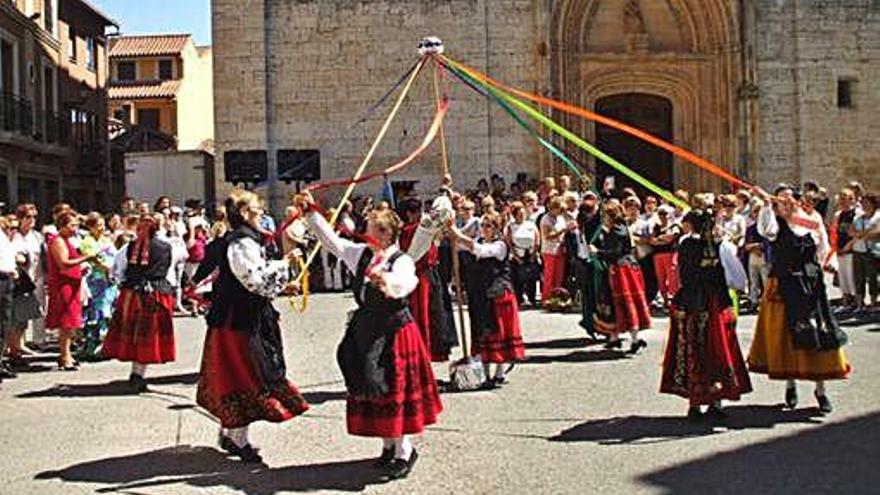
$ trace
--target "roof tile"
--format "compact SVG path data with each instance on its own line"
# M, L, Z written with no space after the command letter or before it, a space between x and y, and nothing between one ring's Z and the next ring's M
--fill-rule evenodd
M127 57L173 55L181 53L185 46L191 39L190 34L167 34L163 35L148 35L113 37L110 40L109 57Z
M109 96L111 100L127 100L157 98L170 98L175 97L178 91L180 84L180 80L169 80L167 81L147 82L149 83L140 82L132 84L126 84L114 83L109 89Z

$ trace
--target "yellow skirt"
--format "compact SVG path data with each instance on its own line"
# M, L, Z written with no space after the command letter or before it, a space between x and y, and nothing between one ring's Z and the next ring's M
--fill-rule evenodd
M778 291L778 279L770 278L767 283L761 303L754 337L747 362L750 372L768 375L772 379L834 380L846 378L852 370L847 360L842 348L830 351L814 351L795 349L789 332L785 323L785 303Z

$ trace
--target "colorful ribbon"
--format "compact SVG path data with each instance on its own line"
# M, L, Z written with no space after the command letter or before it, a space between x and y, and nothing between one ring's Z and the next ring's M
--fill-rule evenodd
M546 149L559 159L582 181L585 177L574 161L557 147L542 137L533 126L529 125L512 107L499 97L479 87L480 83L476 81L467 74L444 66L444 68L448 70L462 82L476 92L494 101L498 104L522 127Z
M361 177L369 164L394 119L402 105L402 104L425 65L427 61L427 56L423 56L416 67L409 76L407 81L385 121L364 158L353 176L351 180L356 180ZM334 212L330 220L330 224L335 224L342 206L348 201L355 188L356 183L350 183L340 200L339 205ZM309 254L306 263L307 269L316 257L320 249L320 243L318 243ZM302 278L302 273L297 281L300 282Z
M586 119L611 127L655 145L672 153L676 156L713 174L727 181L736 186L752 190L754 186L746 182L719 166L691 152L634 127L574 105L544 97L514 88L495 80L464 64L455 61L443 55L437 55L441 60L466 72L486 84L541 105L545 105L567 113L577 115Z
M448 110L449 104L448 100L442 100L430 127L422 142L412 153L402 160L381 171L365 175L356 179L343 179L328 181L311 185L305 189L311 192L323 190L331 187L343 185L353 185L358 184L396 172L406 167L414 161L427 150L437 137L442 127L443 121Z
M516 107L583 150L600 160L673 205L683 210L691 208L683 201L677 198L670 192L662 188L587 142L567 129L524 102L497 88L486 83L481 83L484 89ZM445 66L453 71L459 70L473 75L464 68L451 62ZM442 61L450 60L443 57Z

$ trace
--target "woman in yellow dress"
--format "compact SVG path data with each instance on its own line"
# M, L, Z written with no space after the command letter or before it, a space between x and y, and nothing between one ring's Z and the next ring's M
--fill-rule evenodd
M748 361L750 371L768 375L770 379L786 380L785 403L792 410L798 403L796 380L810 380L816 383L814 395L822 413L830 413L833 409L825 389L825 380L845 379L852 370L842 349L847 339L830 311L823 274L823 265L830 248L824 225L801 210L792 187L784 185L777 187L773 199L764 191L757 192L769 200L758 215L758 232L772 243L772 260L770 277L765 288Z

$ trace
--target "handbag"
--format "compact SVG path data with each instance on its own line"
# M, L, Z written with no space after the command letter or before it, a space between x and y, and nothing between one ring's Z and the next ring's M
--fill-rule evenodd
M15 297L20 297L35 292L37 288L33 280L24 268L17 267L18 277L14 282L13 295Z

